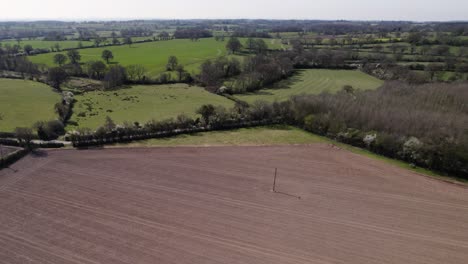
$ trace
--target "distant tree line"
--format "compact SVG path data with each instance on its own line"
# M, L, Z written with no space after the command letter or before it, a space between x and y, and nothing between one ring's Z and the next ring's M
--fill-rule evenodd
M208 38L213 37L213 35L209 30L197 28L180 28L175 31L173 35L176 39L188 39L197 40L201 38Z

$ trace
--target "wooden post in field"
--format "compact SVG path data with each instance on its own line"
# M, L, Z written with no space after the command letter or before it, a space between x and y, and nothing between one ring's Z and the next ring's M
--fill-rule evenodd
M275 172L273 186L272 191L275 192L276 192L276 186L277 172L277 168L275 168Z
M3 168L4 164L5 160L4 162L3 147L4 146L0 145L0 169Z

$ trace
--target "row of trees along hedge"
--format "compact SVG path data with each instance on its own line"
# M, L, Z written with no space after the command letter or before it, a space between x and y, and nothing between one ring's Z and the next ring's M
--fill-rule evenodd
M180 115L175 119L168 119L160 121L152 120L143 125L136 123L125 123L122 125L116 125L111 118L107 118L103 126L94 131L87 129L83 129L71 133L69 137L75 147L81 147L145 139L174 136L174 135L216 130L221 130L281 123L284 121L289 113L286 111L288 103L277 103L271 104L259 101L250 106L246 103L237 102L233 108L227 109L222 106L204 105L197 111L201 116L201 118L194 119L184 115Z

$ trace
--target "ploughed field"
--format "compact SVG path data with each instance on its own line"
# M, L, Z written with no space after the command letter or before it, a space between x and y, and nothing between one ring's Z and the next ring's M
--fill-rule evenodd
M465 263L468 258L468 189L429 178L325 144L314 144L305 146L294 146L108 149L100 150L53 150L30 155L0 173L0 263L266 263ZM271 191L275 166L278 168L277 193Z

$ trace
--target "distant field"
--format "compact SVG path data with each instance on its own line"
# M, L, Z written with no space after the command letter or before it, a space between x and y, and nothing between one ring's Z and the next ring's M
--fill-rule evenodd
M0 79L0 131L9 132L13 131L17 127L31 127L36 121L46 121L56 119L57 117L54 111L54 107L55 103L59 102L61 98L59 94L52 91L52 88L41 83L29 81L6 79Z
M193 41L186 39L179 39L167 41L162 41L133 44L130 48L128 45L94 48L79 50L82 57L82 62L97 60L102 60L101 55L103 50L107 49L112 51L115 59L113 61L125 66L133 64L139 64L144 66L147 70L149 76L154 76L165 71L167 62L169 56L173 55L177 56L179 63L185 66L186 70L190 72L197 71L200 64L204 61L211 58L215 58L226 54L226 46L227 40L223 42L217 41L213 38L208 38L197 41ZM30 57L31 61L48 65L53 67L53 56L57 53L49 53ZM275 40L265 40L271 48L281 48L281 43Z
M77 122L79 127L84 127L95 129L104 123L106 116L111 117L118 125L126 121L133 122L137 121L142 123L154 119L159 120L173 117L174 119L178 115L184 113L189 116L196 117L195 111L204 104L222 105L228 107L233 107L233 102L223 97L210 93L199 87L177 84L179 85L134 86L130 88L113 91L98 91L85 93L84 95L77 95L72 120Z
M247 128L225 131L219 131L199 133L191 135L180 135L175 137L167 138L153 139L126 144L119 144L119 146L133 147L152 146L234 146L257 145L277 145L300 144L308 144L322 142L328 142L328 140L324 138L297 128L288 126L276 125L278 126L272 126Z
M273 87L267 89L263 89L255 93L248 94L236 95L239 99L252 103L257 100L266 100L271 102L276 101L287 100L290 96L300 94L318 94L322 92L328 92L333 93L341 90L344 85L351 85L355 89L364 90L375 89L382 85L383 81L359 71L344 70L309 69L311 70L302 70L292 77L287 80L281 81Z
M35 49L37 48L44 49L49 49L53 46L58 43L59 44L61 49L66 48L77 48L80 41L73 40L61 41L54 41L32 40L23 40L18 44L22 47L29 44L30 45ZM15 40L9 40L5 41L0 41L1 45L15 45L19 43ZM83 46L92 46L94 42L90 41L81 41Z

